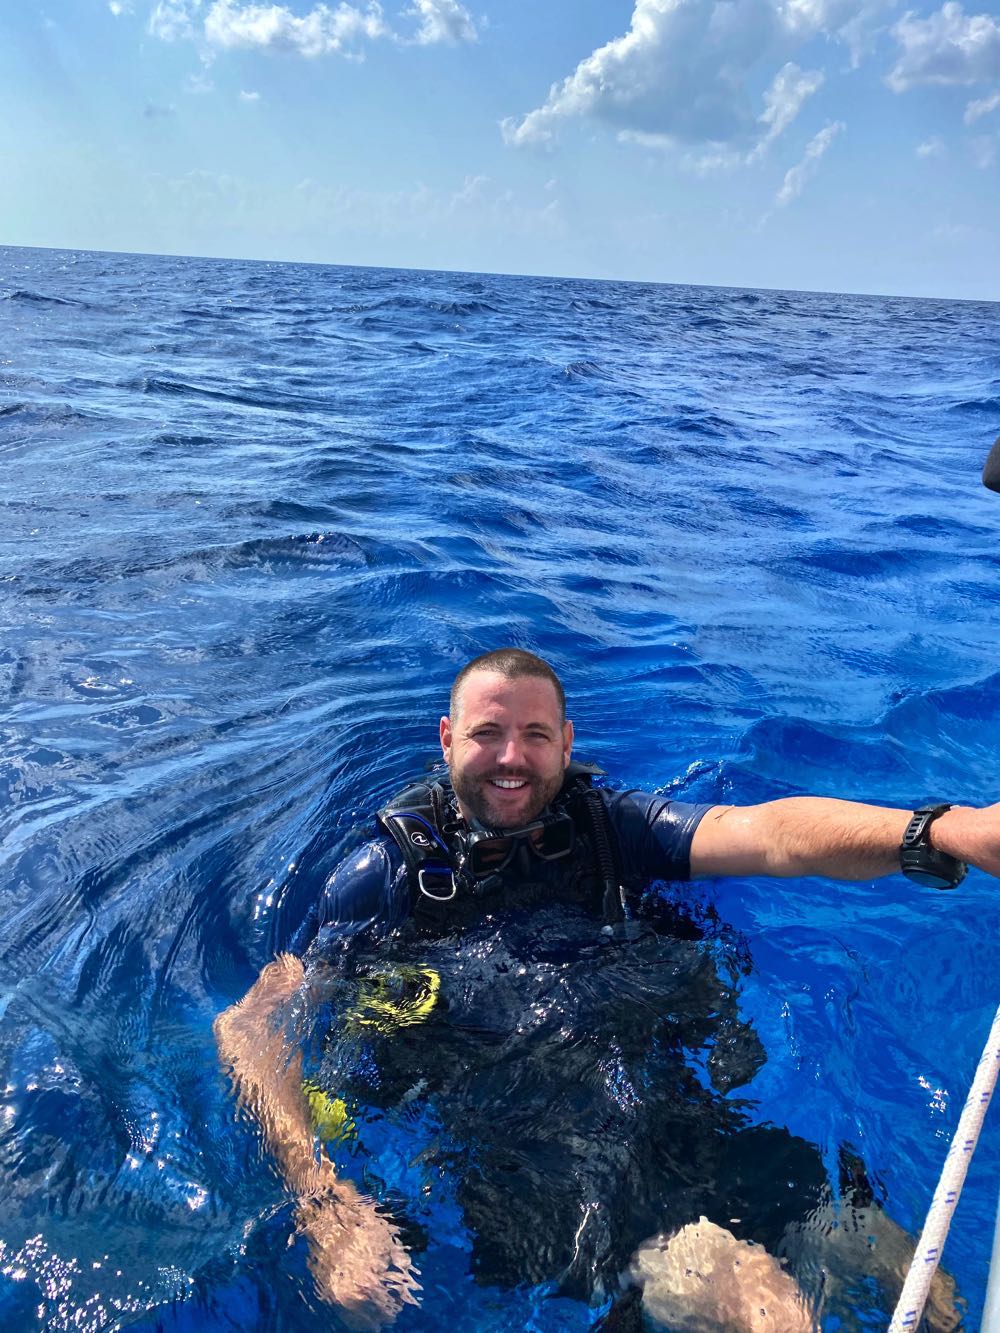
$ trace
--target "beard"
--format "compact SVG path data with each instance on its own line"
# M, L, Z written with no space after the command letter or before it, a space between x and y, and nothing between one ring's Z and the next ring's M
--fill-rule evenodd
M504 778L523 780L529 785L521 791L522 803L518 808L516 823L510 824L511 810L501 803L502 799L493 795L494 790L488 777L476 777L463 773L451 772L452 787L465 810L469 811L476 820L489 827L500 829L520 827L534 821L557 795L563 785L564 769L549 780L533 774L503 774Z

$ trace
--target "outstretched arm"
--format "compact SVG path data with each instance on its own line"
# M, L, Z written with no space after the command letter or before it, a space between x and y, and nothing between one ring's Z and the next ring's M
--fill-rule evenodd
M691 877L762 875L785 877L817 875L844 880L867 880L899 871L899 847L913 811L818 797L794 797L752 806L717 806L707 812L695 832L690 855ZM938 817L930 827L931 843L939 850L1000 877L1000 804L981 809L957 806Z
M391 1223L350 1182L337 1180L331 1161L317 1152L309 1111L302 1089L301 1052L289 1056L288 1039L279 1022L282 1008L303 983L304 975L301 961L288 953L266 967L242 1001L220 1014L214 1028L222 1063L230 1070L241 1102L254 1114L289 1186L298 1197L298 1222L310 1245L310 1265L320 1296L337 1304L343 1321L356 1329L375 1329L392 1320L405 1302L414 1303L415 1275L410 1259Z

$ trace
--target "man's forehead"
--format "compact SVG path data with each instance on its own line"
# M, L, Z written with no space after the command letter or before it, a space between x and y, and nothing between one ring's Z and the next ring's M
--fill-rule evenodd
M462 684L459 695L459 711L465 720L473 714L484 716L514 710L520 713L528 711L536 715L537 721L558 721L560 713L559 702L553 685L545 678L533 676L521 676L510 678L495 672L471 672Z

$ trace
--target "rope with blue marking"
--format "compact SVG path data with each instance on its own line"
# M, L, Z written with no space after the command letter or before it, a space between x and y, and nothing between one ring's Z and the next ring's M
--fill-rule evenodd
M998 1008L955 1134L897 1305L889 1329L889 1333L912 1333L919 1323L950 1224L1000 1071L1000 1008Z

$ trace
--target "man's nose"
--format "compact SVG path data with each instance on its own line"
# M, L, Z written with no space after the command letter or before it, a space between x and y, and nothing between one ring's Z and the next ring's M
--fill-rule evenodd
M523 752L517 739L512 736L501 741L497 756L497 764L508 767L520 767L523 760Z

